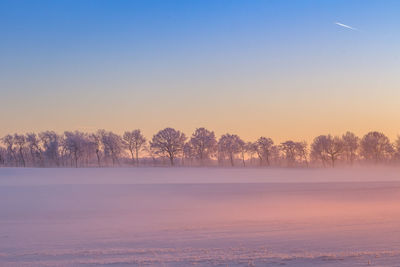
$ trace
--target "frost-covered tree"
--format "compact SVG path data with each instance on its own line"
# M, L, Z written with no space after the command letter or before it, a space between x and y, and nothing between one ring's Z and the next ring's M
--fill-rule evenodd
M398 135L394 145L395 153L395 157L398 162L400 159L400 135Z
M201 164L204 164L204 161L207 160L214 155L217 149L216 143L217 145L217 143L214 132L208 130L204 128L197 128L189 141L194 153L194 156L199 160Z
M289 140L290 141L286 141L280 144L280 149L283 153L288 165L288 166L292 166L295 164L297 156L297 147L296 142Z
M26 140L29 152L31 157L32 165L35 166L43 166L44 162L43 161L43 152L41 147L40 140L36 134L34 133L28 133L26 136Z
M247 152L250 157L250 164L253 164L254 155L257 153L258 149L258 147L257 142L247 142L246 147Z
M351 165L353 165L355 159L356 159L358 148L359 150L360 139L353 133L348 131L343 136L342 134L343 146L343 154L345 155L347 163Z
M353 133L347 132L340 137L328 135L321 135L315 138L309 149L306 142L287 141L275 146L271 138L261 137L255 142L244 142L239 136L230 134L223 135L217 142L214 133L204 128L197 128L187 143L184 133L171 128L166 128L153 136L150 146L146 146L146 139L139 130L128 131L122 136L103 130L92 133L66 131L63 135L59 135L53 131L46 131L38 134L32 133L7 135L0 139L0 165L21 167L26 166L35 166L39 167L52 166L88 166L92 165L105 166L112 161L112 165L121 164L129 152L133 163L139 163L139 154L142 150L157 165L160 161L163 165L168 159L172 166L176 163L176 159L180 158L182 163L193 165L210 163L213 158L221 165L228 160L233 167L236 160L241 159L243 166L248 164L253 165L253 156L257 154L261 165L269 165L282 166L284 161L289 166L308 166L310 160L321 161L323 166L335 166L339 160L351 164L358 159L377 163L386 161L400 163L400 137L392 144L387 136L379 132L369 132L361 140Z
M322 135L317 137L316 137L313 142L311 148L311 153L314 158L319 158L322 162L324 166L329 159L330 162L332 167L334 167L336 161L339 157L343 151L344 146L343 142L340 137L333 137L330 135Z
M183 147L182 160L182 164L185 165L185 160L189 160L190 164L194 163L193 162L193 160L196 156L194 149L191 143L192 142L186 142Z
M311 145L311 155L312 159L316 161L320 160L323 166L325 167L328 159L327 155L325 151L324 145L326 137L325 135L321 135L316 137L315 137Z
M139 152L142 150L146 143L146 138L144 137L139 129L137 129L129 132L128 131L124 133L123 138L124 141L130 153L133 164L135 161L137 166L139 162Z
M185 134L179 131L172 128L166 128L161 130L156 134L153 137L150 143L150 147L159 155L166 156L169 158L171 166L173 166L175 162L173 161L182 153L184 144L185 144L186 138Z
M102 136L102 143L104 147L104 152L105 156L111 158L113 166L117 163L120 164L119 160L120 156L124 153L125 145L122 138L118 135L112 132L103 132L101 138Z
M246 166L245 156L248 151L248 148L246 142L241 139L239 141L238 139L239 147L239 151L242 161L242 163L243 167L247 167Z
M89 136L90 141L91 141L94 151L96 155L97 163L98 167L101 167L101 160L104 153L103 152L103 144L102 142L103 138L104 133L105 135L105 130L98 130L97 133L94 133Z
M65 149L73 159L75 167L77 168L78 166L78 161L82 158L84 154L86 149L88 148L87 144L88 140L86 134L78 131L72 132L66 131L64 134L64 147Z
M296 142L295 144L296 148L296 152L299 158L299 160L304 162L307 167L308 167L308 146L306 141L301 141L303 142Z
M224 134L226 135L222 135L218 142L218 149L221 156L223 159L226 155L228 157L232 167L234 164L235 155L241 152L241 143L243 142L238 135L230 134Z
M363 156L366 160L370 160L376 163L379 163L389 158L393 154L394 150L392 145L390 142L389 138L382 133L374 131L375 132L370 132L365 135L362 139L360 144L361 148L361 152Z
M85 133L83 147L83 154L82 159L84 163L84 164L88 166L93 160L95 157L97 148L97 144L93 138L92 139L92 135L93 134Z
M1 139L2 143L6 146L6 157L5 161L8 162L12 162L18 166L17 153L15 146L15 141L13 136L9 134L8 134Z
M285 159L286 159L288 166L293 166L297 163L299 163L304 162L306 166L308 166L308 162L307 158L308 154L307 148L307 144L305 141L301 142L295 142L290 140L285 142L281 143L279 147L283 154Z
M14 137L14 142L17 148L19 160L24 168L25 166L26 168L26 162L25 158L24 153L25 148L26 140L24 135L15 134Z
M332 168L333 167L335 167L335 163L336 161L340 156L343 151L344 146L343 142L341 138L336 136L334 137L333 137L330 135L328 135L326 141L327 141L326 146L326 152L331 161Z
M272 139L270 138L264 137L260 137L256 142L256 151L260 161L260 165L265 165L270 166L270 159L274 143Z
M60 164L59 159L60 161L60 155L59 150L60 148L61 138L58 134L53 131L47 131L39 133L39 137L42 143L44 151L43 150L44 157L45 157L48 164L53 164L57 166L61 165Z
M5 148L0 146L0 165L5 165L6 150Z

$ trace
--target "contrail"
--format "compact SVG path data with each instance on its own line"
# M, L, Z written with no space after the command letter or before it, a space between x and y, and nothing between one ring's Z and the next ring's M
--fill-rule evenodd
M348 25L343 24L338 22L333 23L335 24L342 27L353 30L356 30L357 32L357 29Z

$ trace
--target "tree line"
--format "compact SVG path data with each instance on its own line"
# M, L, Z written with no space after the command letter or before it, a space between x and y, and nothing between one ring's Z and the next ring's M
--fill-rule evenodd
M51 131L34 133L7 135L1 138L0 153L0 166L17 167L75 167L138 166L162 166L166 165L195 166L271 166L304 167L314 166L333 167L340 165L348 165L372 163L377 164L394 164L400 162L400 135L393 144L383 133L374 131L365 134L361 139L353 133L347 132L341 136L323 135L317 136L309 146L306 141L295 141L289 140L276 145L271 138L261 137L253 142L246 142L237 135L227 133L217 139L213 131L198 127L189 138L181 131L170 128L166 128L153 135L152 140L147 140L139 129L131 131L126 131L122 136L110 131L100 130L94 133L88 133L77 131L67 131L62 134Z

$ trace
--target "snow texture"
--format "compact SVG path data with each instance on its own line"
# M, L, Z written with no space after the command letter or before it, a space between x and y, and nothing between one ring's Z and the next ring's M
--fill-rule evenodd
M340 170L296 169L231 169L209 168L130 168L78 169L34 169L0 168L0 266L220 266L398 266L400 262L400 171L396 169L344 169Z

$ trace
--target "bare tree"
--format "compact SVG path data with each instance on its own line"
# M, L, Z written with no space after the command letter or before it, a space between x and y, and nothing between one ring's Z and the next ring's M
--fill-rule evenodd
M342 140L338 137L333 137L330 135L322 135L315 138L313 143L311 147L312 148L311 153L311 155L315 158L319 158L322 162L324 166L328 159L330 160L332 168L333 167L334 167L336 161L339 157L343 151L343 149L344 145Z
M257 140L256 145L257 143L257 149L256 151L260 161L260 165L267 164L265 165L270 166L270 159L274 142L273 141L271 138L261 137Z
M326 152L331 160L332 167L335 167L335 163L343 151L344 144L340 137L334 136L336 137L331 137L331 135L328 135L326 147Z
M8 134L9 135L7 135L1 139L2 142L6 147L8 161L14 162L17 166L18 165L16 149L14 145L15 143L14 137L13 136Z
M296 142L290 140L282 143L281 142L280 149L284 154L288 165L288 166L292 167L295 164L297 155L297 147Z
M247 142L246 147L247 153L249 154L250 158L250 165L252 165L253 164L254 154L256 154L258 150L258 147L257 142Z
M27 145L28 145L29 152L31 156L33 166L36 166L37 162L39 163L39 166L43 166L44 162L43 161L43 154L42 149L40 145L40 141L38 137L35 133L28 133L26 136Z
M300 163L304 162L307 167L308 167L308 158L307 160L308 155L307 144L305 141L301 142L295 142L290 140L285 142L281 143L279 147L283 154L288 166L291 167L298 163Z
M311 157L316 161L321 160L321 162L324 167L326 166L327 156L325 152L324 145L324 139L327 137L323 135L321 135L319 136L314 138L313 142L311 145Z
M217 145L217 143L214 132L208 130L204 128L197 128L193 134L190 140L190 144L193 149L195 156L200 162L203 166L205 160L207 160L212 156L214 155L217 149L216 143Z
M74 162L75 167L78 168L78 163L79 159L83 156L85 152L85 148L87 148L87 144L86 144L88 141L85 134L79 131L71 132L66 131L64 134L65 138L65 143L64 141L65 148L69 153L72 157Z
M146 143L146 138L144 137L139 129L137 129L130 132L125 132L123 136L123 140L125 141L126 146L130 152L133 164L134 163L139 164L139 153L143 148ZM136 156L136 160L134 156L134 154Z
M238 142L240 154L241 156L243 167L246 167L245 159L245 155L247 152L248 146L247 148L246 142L245 142L241 139L239 138Z
M302 160L305 164L307 168L308 166L308 146L306 141L301 141L303 142L297 142L295 143L297 155L299 156L300 160Z
M24 152L26 141L25 136L23 135L15 134L14 137L14 143L16 144L19 156L19 160L24 168L25 166L26 168L26 163L25 159Z
M171 166L175 165L174 164L174 160L182 153L183 148L186 138L185 134L179 131L172 128L166 128L161 130L156 134L153 137L150 143L150 147L155 150L156 153L160 155L166 156L169 158Z
M189 160L190 162L190 164L191 166L196 155L193 147L191 143L192 142L186 142L183 147L182 160L182 165L185 165L185 160Z
M83 160L85 165L87 166L91 163L93 158L97 157L96 150L97 152L97 144L94 139L93 140L92 134L86 133L84 134L83 151Z
M230 160L231 166L234 166L234 161L235 155L239 153L241 150L241 142L243 142L238 135L226 134L222 136L221 137L218 142L218 149L221 153L221 155L228 156L229 160Z
M164 164L168 160L172 166L176 164L177 159L181 159L182 165L204 164L206 160L216 159L221 166L227 161L232 166L240 159L244 167L249 164L253 166L253 157L256 153L261 165L270 165L281 166L285 162L290 166L308 166L310 160L321 161L323 166L335 166L339 160L351 164L358 160L377 162L400 162L400 135L392 145L388 137L379 132L369 132L361 140L353 133L347 132L341 136L321 135L315 138L309 149L306 142L286 141L277 146L271 138L261 137L255 142L244 142L238 135L225 134L217 141L213 132L203 128L197 128L187 143L185 133L167 127L154 135L150 143L146 147L146 139L139 130L128 131L122 136L104 130L100 130L93 134L76 131L74 132L66 131L63 135L59 135L53 131L46 131L38 134L32 133L7 135L0 139L0 166L15 166L19 167L34 166L42 167L49 166L90 166L96 164L100 167L112 161L113 166L122 162L130 162L138 164L141 151L145 151L149 159L153 160L152 164ZM131 161L127 159L129 149ZM143 163L151 161L143 159Z
M352 166L357 155L357 152L359 148L360 139L353 133L348 131L342 136L343 144L343 151L346 157L346 161Z
M400 160L400 135L398 135L394 145L395 151L395 156L397 161Z
M102 136L102 143L104 147L104 155L112 159L112 163L114 167L116 163L120 164L119 159L121 155L122 155L125 148L124 143L121 137L118 135L112 132L103 132Z
M361 152L365 159L370 160L376 163L382 162L384 160L389 158L394 151L393 147L390 142L389 138L382 133L374 131L375 132L370 132L365 135L362 139L360 144L361 146Z
M47 131L39 133L39 138L40 138L43 145L44 151L44 155L50 165L52 163L56 165L57 166L59 166L59 151L60 143L61 139L59 135L53 131Z
M97 133L94 133L89 136L91 137L89 137L93 145L93 149L94 149L96 155L97 163L98 167L101 167L101 161L103 154L103 142L102 144L103 135L105 134L105 130L98 130Z
M0 146L0 165L5 165L6 151L6 149L5 148Z
M135 164L134 149L134 138L132 132L126 132L123 134L123 138L125 145L128 149L130 153L132 161L132 164Z

